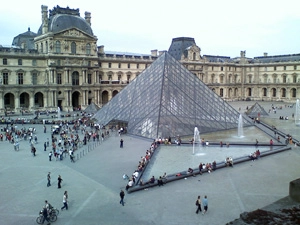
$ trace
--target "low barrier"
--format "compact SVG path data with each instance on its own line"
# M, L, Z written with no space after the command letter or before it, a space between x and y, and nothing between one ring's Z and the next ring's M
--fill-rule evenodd
M199 168L195 168L191 174L186 171L179 172L175 174L168 175L164 181L164 183L167 183L178 180L193 176L199 174ZM149 188L154 187L158 185L157 180L154 183L142 185L136 185L128 189L127 192L130 193L137 191L143 190ZM282 146L282 148L261 152L260 157L264 157L278 153L288 150L291 150L292 148L288 146ZM235 165L241 163L249 161L252 159L248 156L244 156L242 157L234 158L233 160L233 164ZM221 162L218 162L216 166L216 170L226 167L225 162L225 161ZM208 173L208 169L202 169L202 174Z

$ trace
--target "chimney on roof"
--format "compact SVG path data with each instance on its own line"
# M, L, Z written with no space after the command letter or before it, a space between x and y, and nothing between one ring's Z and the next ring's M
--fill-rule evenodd
M48 6L43 5L41 6L42 12L41 12L42 14L42 34L44 34L48 32Z
M158 50L156 48L155 50L151 50L151 56L153 57L157 57Z
M166 52L166 50L162 50L164 51L159 51L159 56Z
M268 56L268 53L266 52L263 53L265 58L266 57Z
M98 46L98 51L99 53L104 54L104 45L100 45L102 46Z
M91 26L91 13L89 12L85 12L85 19L87 23Z

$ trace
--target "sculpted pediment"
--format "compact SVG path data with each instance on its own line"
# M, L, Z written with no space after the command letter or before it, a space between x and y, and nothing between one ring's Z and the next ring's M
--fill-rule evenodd
M94 38L89 35L83 32L82 31L75 28L73 28L71 29L65 30L57 34L56 36L59 36L65 38L77 37L82 38Z

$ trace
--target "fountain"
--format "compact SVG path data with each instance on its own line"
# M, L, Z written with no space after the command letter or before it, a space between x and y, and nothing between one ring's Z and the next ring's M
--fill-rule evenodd
M295 116L294 114L295 122L296 126L300 126L300 103L299 99L297 99L296 103Z
M195 147L198 143L198 145L200 149L201 142L200 135L199 131L197 127L195 127L194 130L194 136L193 141L194 139L193 144L193 154L195 154Z
M57 117L60 118L61 116L61 111L59 106L57 109Z
M244 137L243 126L243 118L241 113L238 120L238 137Z

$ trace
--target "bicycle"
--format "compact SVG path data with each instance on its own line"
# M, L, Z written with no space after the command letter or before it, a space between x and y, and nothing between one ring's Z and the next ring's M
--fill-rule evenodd
M55 222L57 220L57 216L59 212L57 209L53 209L55 210L51 210L48 215L48 218L50 222ZM38 224L42 224L44 217L42 211L41 212L40 210L39 215L36 220L36 221Z

